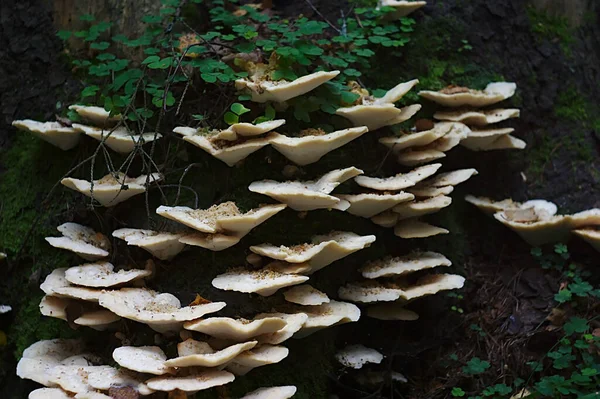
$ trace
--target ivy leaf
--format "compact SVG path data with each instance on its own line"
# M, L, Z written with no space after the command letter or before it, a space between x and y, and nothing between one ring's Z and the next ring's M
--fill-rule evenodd
M160 16L157 16L147 15L142 18L142 21L146 23L153 24L161 23L162 19Z
M355 102L360 96L361 95L352 92L344 91L341 94L341 99L343 103L347 104L351 104Z
M93 85L94 86L89 86L84 88L81 93L81 96L84 97L88 97L95 96L99 89L100 89L99 86Z
M113 60L117 57L113 54L109 53L100 53L96 58L97 60L102 61L108 61Z
M490 363L486 361L482 361L479 357L473 357L462 369L464 373L473 375L480 374L484 372L490 367Z
M454 397L462 397L466 394L464 390L463 390L459 387L454 387L453 389L452 387L451 395Z
M565 288L566 289L561 289L554 297L555 300L560 303L564 303L570 301L572 298L572 294L570 290Z
M61 30L57 32L57 36L62 40L67 40L71 37L72 33L71 31Z
M239 116L240 116L251 111L250 109L246 108L243 104L239 103L233 103L230 108L233 113Z
M358 77L362 75L362 73L356 69L350 68L343 71L345 75L353 77Z
M324 29L324 28L328 26L326 23L318 21L309 21L299 26L298 32L303 35L307 35L322 34Z
M276 112L274 108L269 104L266 106L265 113L265 117L269 119L267 120L272 120L275 118L276 114Z
M251 100L252 96L251 95L243 94L241 95L239 95L238 98L239 101L246 101Z
M231 112L226 112L224 116L224 120L227 124L231 125L235 124L239 122L239 116Z
M563 327L566 334L570 335L576 333L582 333L586 332L589 327L586 319L578 317L572 317Z
M105 42L100 42L96 43L92 43L90 47L93 49L100 50L105 50L109 48L110 44L111 43Z
M148 68L153 69L166 69L172 66L173 62L173 57L168 57L158 60L160 61L156 61L148 63Z
M574 294L580 297L586 297L593 289L592 285L587 282L580 279L576 279L576 281L568 285L569 290Z

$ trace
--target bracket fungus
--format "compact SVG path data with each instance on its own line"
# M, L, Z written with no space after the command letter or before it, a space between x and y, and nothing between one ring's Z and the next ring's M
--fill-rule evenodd
M28 399L69 399L74 398L66 392L59 388L40 388L33 391L28 395Z
M439 196L433 197L424 200L405 203L398 205L391 210L398 215L398 220L402 220L421 216L437 212L442 209L448 206L452 203L452 198L443 195Z
M597 228L587 227L574 230L571 232L580 237L585 241L591 245L595 250L600 252L600 230Z
M118 123L122 119L120 115L111 116L110 113L103 108L97 106L69 105L69 110L75 111L79 116L93 124L99 126L113 126Z
M25 120L17 120L12 122L13 126L20 130L29 132L47 142L65 151L74 148L79 143L81 136L80 132L73 128L68 126L65 126L58 122L40 122L27 119Z
M375 190L384 191L399 191L414 186L421 181L433 175L438 171L442 164L438 163L419 167L407 173L402 173L386 178L381 178L362 176L355 177L354 180L359 186Z
M289 352L288 348L282 346L266 344L263 344L240 354L227 365L227 369L236 375L241 376L246 374L255 368L267 365L279 363L288 356Z
M516 90L516 84L509 82L495 82L487 85L484 90L476 90L464 87L452 86L447 87L439 91L420 91L418 94L422 97L447 107L471 106L476 107L483 107L495 104L513 96Z
M251 251L263 256L292 263L307 263L311 268L309 273L313 273L327 266L335 261L367 247L377 239L374 235L360 236L356 234L348 232L338 232L334 231L326 235L318 235L313 237L310 243L302 244L289 247L285 246L278 246L270 244L263 244L250 247Z
M292 81L282 80L274 81L266 79L265 75L258 73L253 74L250 78L243 78L235 81L235 86L237 90L248 90L252 97L251 101L262 103L269 101L276 102L283 102L293 98L307 93L336 77L341 72L336 70L331 72L321 71L315 72L311 74L303 76Z
M92 261L98 260L107 257L111 248L110 241L102 234L96 232L91 228L74 223L64 223L56 228L64 237L46 237L45 240L54 247L68 250L87 260Z
M60 182L66 187L79 192L98 201L103 206L107 207L116 205L134 196L145 192L147 184L161 181L163 177L160 173L155 173L148 175L142 175L136 178L131 178L122 173L116 173L114 174L109 174L98 180L91 182L84 180L72 178L65 178Z
M411 148L419 147L423 147L428 145L443 137L452 130L453 124L442 122L434 124L433 129L415 132L404 132L399 135L401 136L383 137L378 141L395 152L397 152Z
M51 272L40 286L40 288L46 295L64 298L80 299L85 301L98 302L102 290L86 287L81 287L70 284L67 280L65 274L68 269L66 268L58 268Z
M121 288L120 290L110 291L104 291L99 297L99 304L124 318L146 324L156 331L162 333L179 331L184 322L197 319L207 314L217 312L226 306L225 302L212 302L196 305L181 307L180 301L173 295L166 293L159 293L148 289L138 288Z
M287 290L284 293L284 297L286 301L297 304L307 306L315 305L319 305L330 302L329 297L324 293L307 284L303 285L300 285Z
M252 341L231 345L221 350L215 351L207 342L196 341L192 339L189 339L177 345L179 357L167 360L164 364L168 367L174 367L178 368L185 367L217 367L228 363L241 353L251 349L257 345L258 341Z
M304 313L294 313L290 314L282 313L261 313L254 318L257 320L275 317L280 318L286 322L286 326L281 329L271 333L262 334L253 338L262 344L268 344L277 345L291 338L294 334L300 330L308 319L308 315Z
M472 129L464 140L462 140L460 144L472 151L486 151L506 149L522 149L526 148L527 143L509 134L515 131L513 128L494 128L492 129Z
M90 373L88 376L88 383L92 388L103 391L107 391L114 387L131 387L138 393L143 396L151 395L154 391L147 387L147 385L143 382L144 378L141 376L124 368L117 369L111 367Z
M288 159L298 165L302 166L314 163L318 161L326 154L344 145L370 131L365 125L359 127L351 128L327 133L319 129L310 129L300 132L300 137L289 137L275 132L272 136L271 145Z
M74 123L72 126L76 130L85 134L86 135L104 143L108 147L118 153L123 154L128 154L132 152L138 144L140 145L162 138L162 135L158 133L154 133L134 134L125 127L107 128L102 128Z
M440 227L434 226L428 223L419 220L414 218L402 220L397 222L394 228L394 234L399 237L407 239L416 238L425 238L442 234L448 234L450 230Z
M379 0L378 7L391 7L395 10L385 14L384 17L387 20L396 20L406 16L426 5L428 3L425 1L417 1L395 0Z
M495 124L511 118L518 118L520 115L520 109L502 109L480 110L463 110L439 111L434 114L434 119L445 121L460 122L470 126L483 126L491 124Z
M240 399L288 399L294 396L297 390L296 386L278 386L276 387L270 387L260 388L245 395Z
M412 105L402 108L398 108L393 104L398 101L414 87L414 86L420 82L416 79L407 82L401 83L390 89L382 98L375 98L363 89L352 91L357 91L360 96L355 105L338 108L335 113L350 120L354 126L366 126L371 132L385 126L389 126L401 123L411 118L421 109L421 105L417 104Z
M383 355L375 349L365 347L364 345L349 345L335 354L335 359L344 366L355 369L361 369L366 363L380 364L383 359Z
M114 265L108 262L102 262L100 263L91 263L68 268L65 272L65 278L69 283L85 287L102 288L118 286L140 279L150 276L153 271L146 269L135 269L114 271Z
M214 130L208 133L212 140L217 140L236 141L263 135L285 124L287 120L283 119L278 119L255 124L249 123L238 123L231 125L226 130ZM183 136L206 135L205 130L186 127L178 127L175 132Z
M302 311L309 317L300 330L294 336L294 338L303 338L312 334L322 329L329 327L358 321L360 319L361 311L356 305L350 303L330 300L330 302L315 306L310 306L302 307Z
M430 268L441 266L451 266L452 262L443 255L435 252L427 251L429 252L414 252L408 255L397 257L391 257L369 262L359 270L364 277L370 279L393 276L398 276Z
M12 307L8 305L0 305L0 315L8 313L12 311Z
M200 332L218 338L232 340L236 342L246 341L252 338L265 334L273 333L280 330L285 327L287 323L284 319L277 317L266 317L259 319L252 320L242 319L235 319L224 317L211 317L185 323L184 328L188 330Z
M393 320L400 321L412 321L416 320L420 317L416 312L409 310L405 308L403 303L391 302L393 303L383 303L372 305L368 307L366 312L367 316L373 318L381 320L389 321Z
M112 354L114 361L126 369L142 373L157 375L170 374L174 372L174 370L166 365L167 356L162 350L162 349L156 346L143 346L139 347L123 346L115 349Z
M498 212L509 210L518 210L523 209L536 208L536 212L545 218L556 215L558 209L555 203L544 200L532 200L522 203L514 201L511 199L507 199L500 201L495 201L485 197L476 197L471 195L467 195L464 200L474 205L483 212L488 215L492 215Z
M227 384L235 380L235 376L227 371L211 370L206 370L186 376L163 376L151 378L146 382L149 388L156 391L171 392L177 390L189 393L192 393Z
M339 169L329 172L322 176L318 180L310 181L296 181L278 182L271 180L265 180L252 182L249 187L250 191L268 196L282 203L286 204L292 209L299 211L306 211L318 209L334 209L345 210L349 207L349 203L329 194L340 184L363 173L363 171L354 167L349 167L344 169Z
M83 342L79 340L69 339L55 339L39 341L31 345L23 352L22 356L17 365L16 373L20 378L32 380L44 386L54 386L51 381L52 376L50 374L52 368L60 364L63 360L83 352L84 348Z
M90 306L83 303L78 306L77 302L71 299L50 296L46 295L42 299L39 305L40 313L44 316L56 318L67 321L69 321L69 309L74 309L73 311L77 314L76 318L72 320L73 324L81 326L87 326L99 331L105 331L111 324L116 322L122 318L109 311L95 306Z
M379 193L373 193L351 194L339 195L338 198L351 204L350 206L346 211L351 214L362 217L369 218L381 213L400 204L411 201L415 198L413 194L404 192L392 193L387 193L383 192Z
M182 233L160 232L151 230L124 228L113 231L112 236L126 241L127 245L137 246L144 249L157 258L163 260L168 260L173 258L181 252L185 248L185 244L179 241L185 235Z
M309 279L309 277L296 274L286 273L267 268L259 270L247 270L242 268L238 268L226 272L215 277L212 281L212 285L216 288L223 290L240 292L245 293L256 293L262 296L270 296L282 288L303 283Z

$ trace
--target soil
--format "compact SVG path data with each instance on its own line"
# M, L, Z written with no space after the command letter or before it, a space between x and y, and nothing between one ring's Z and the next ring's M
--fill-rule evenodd
M561 282L557 274L541 269L525 244L518 237L460 200L467 193L502 199L512 196L516 200L542 198L556 202L562 211L577 211L600 205L598 172L600 164L599 124L591 124L600 94L600 23L587 23L572 31L567 48L556 36L542 36L534 31L525 0L430 0L428 5L414 15L418 27L450 22L448 36L467 41L473 48L457 55L467 64L493 71L508 81L518 82L518 97L509 103L522 109L521 118L509 123L528 144L527 150L473 153L461 148L454 149L444 161L445 169L474 166L481 174L452 193L455 204L439 214L435 223L451 230L451 235L422 242L398 241L389 231L352 217L311 212L303 221L288 209L280 214L288 223L269 221L239 244L240 248L266 241L289 246L303 242L319 226L324 234L332 227L378 236L377 244L321 271L313 285L335 298L338 286L357 277L354 271L367 260L386 255L400 255L417 246L446 254L468 281L462 297L439 295L410 305L422 317L414 323L382 322L366 318L357 324L339 327L290 344L291 354L287 364L302 368L302 389L321 384L340 398L447 398L449 388L461 385L470 395L487 385L528 377L527 361L541 357L559 338L546 319L555 305L553 298ZM9 150L17 133L10 125L12 120L22 118L49 120L72 99L79 85L67 66L61 42L54 34L51 5L41 0L3 0L0 4L0 152ZM159 278L152 282L153 288L175 293L184 303L192 301L197 293L211 300L227 300L229 315L251 316L257 304L267 311L273 302L254 297L240 301L238 294L215 291L205 282L231 266L239 265L246 256L241 249L236 255L183 253L171 265L158 261ZM250 181L273 177L285 164L277 154L269 153L269 167L242 174L249 167L226 169L215 161L197 161L208 169L223 171L192 178L202 186L200 207L240 195L250 202L245 188ZM376 348L386 356L383 365L367 369L401 371L408 379L410 384L364 386L357 383L357 373L341 369L329 359L335 348L357 343ZM325 158L317 168L306 168L308 180L326 168L347 166L341 158L357 160L356 167L371 167L381 154L374 137L365 137L361 145L348 146L339 156ZM9 345L0 351L0 384L11 398L24 398L35 384L18 379L12 372L16 364L14 339L9 334ZM68 197L75 210L68 217L105 230L104 234L144 212L125 209L98 216L97 211L81 210L83 204ZM41 277L65 259L55 259L37 269L34 256L15 265L14 280L36 291ZM0 284L0 298L11 297L17 316L0 316L2 330L11 323L19 323L26 307L37 309L30 296L18 298L8 292L10 285ZM473 355L489 361L494 367L479 379L464 379L459 370ZM345 1L313 0L311 4L332 22L352 9ZM318 17L306 1L274 0L277 12L292 16L301 14ZM409 60L398 56L394 72L406 80L432 73L427 67L417 72ZM583 242L575 240L568 244L574 260L587 264L598 256ZM285 373L256 372L257 381L296 383ZM77 331L109 348L117 343L113 336ZM117 260L126 262L143 258L143 252L112 242L128 255ZM137 343L153 341L153 333L143 329L137 332ZM457 58L456 49L453 54L431 53L431 61ZM428 48L408 49L403 55L418 53L427 58ZM55 215L45 228L64 220L66 215ZM600 10L589 10L590 19L600 20ZM246 163L264 161L267 157L257 155ZM385 166L390 175L397 172L389 161ZM444 76L445 84L465 84ZM0 171L6 171L12 165L0 163ZM44 146L48 154L63 155ZM295 231L300 224L307 226L306 231ZM38 211L44 193L38 193ZM193 274L182 273L183 268L193 269ZM556 111L559 106L570 112L566 114ZM575 108L580 101L589 108ZM464 312L450 311L452 305Z

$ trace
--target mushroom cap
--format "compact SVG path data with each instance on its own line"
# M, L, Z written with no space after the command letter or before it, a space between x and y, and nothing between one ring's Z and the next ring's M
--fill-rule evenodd
M183 244L201 247L213 251L221 251L236 245L240 241L240 237L221 234L194 233L183 236L178 240Z
M520 109L502 109L480 110L463 110L439 111L434 114L435 119L447 121L460 122L470 126L483 126L498 123L511 118L518 118L520 115Z
M32 380L42 385L49 386L56 386L50 381L54 378L50 373L53 368L58 365L65 359L82 352L84 348L83 342L79 340L54 339L50 340L38 341L30 346L23 352L22 356L17 365L16 373L20 378Z
M269 101L278 102L283 102L311 91L321 85L336 77L341 72L336 70L331 72L321 71L315 72L311 74L300 77L290 82L285 80L275 81L264 80L259 82L255 82L245 78L239 79L235 81L235 86L237 90L248 89L252 97L251 101L262 103Z
M124 346L116 348L113 352L112 357L120 366L130 370L142 373L146 373L156 375L162 375L173 371L170 367L165 364L167 358L162 349L156 346L144 346L138 347Z
M130 178L122 174L118 175L118 179L109 174L98 180L93 181L93 191L92 185L89 181L72 178L65 178L61 180L61 184L71 189L79 192L98 201L101 205L106 207L113 206L130 198L146 191L146 180L150 183L162 180L163 176L157 172L150 175L143 175L136 178Z
M161 232L150 230L127 228L124 228L113 231L112 236L126 241L128 245L137 246L142 248L149 252L158 259L165 260L171 259L181 252L185 248L185 244L178 241L185 235L178 233Z
M254 338L262 344L271 344L276 345L281 343L292 337L297 332L301 329L308 318L308 315L304 313L287 314L283 313L261 313L254 318L258 320L273 317L281 318L287 323L286 326L281 329L274 332L260 335Z
M485 197L476 197L468 194L465 198L466 201L476 206L485 213L490 215L502 211L535 208L538 213L546 218L556 215L558 209L555 203L544 200L530 200L524 203L515 202L511 199L507 199L500 201L494 201Z
M342 146L366 133L370 129L364 126L336 131L323 135L311 135L300 137L290 137L279 134L274 134L271 144L275 149L297 165L306 165L317 162L326 154Z
M27 131L47 142L65 151L74 148L79 143L81 136L80 132L70 127L63 126L58 122L41 122L27 119L25 120L17 120L12 122L13 126L20 130Z
M111 126L117 123L122 119L120 115L110 116L110 112L107 111L103 108L96 106L70 105L69 110L75 111L78 115L92 123L96 125L103 126Z
M374 193L370 193L343 195L338 195L339 198L350 203L350 207L346 211L351 214L362 217L369 218L381 213L399 204L413 200L415 198L413 194L404 192L394 193L396 194Z
M188 330L201 332L210 336L232 340L238 342L246 341L254 337L264 334L273 333L280 330L286 326L286 321L278 317L268 317L251 321L243 319L235 319L224 317L211 317L211 318L196 320L185 323L184 328Z
M454 187L452 186L435 187L425 186L415 186L406 190L416 197L416 198L423 199L439 196L447 196L454 191Z
M317 331L328 327L357 321L360 319L361 311L356 305L349 303L332 300L330 302L315 306L303 307L302 310L308 315L308 319L304 324L299 332L294 335L294 338L303 338Z
M526 148L527 144L526 142L511 135L507 134L508 135L503 135L498 138L490 144L484 147L479 147L478 150L488 151L492 150L515 149L522 149Z
M414 321L418 319L419 315L415 312L412 311L405 308L403 303L391 302L393 303L383 303L369 306L366 312L367 316L373 318L381 320Z
M151 378L146 382L149 388L158 391L166 391L168 392L176 390L187 392L195 392L212 388L213 387L224 385L231 382L235 379L234 375L226 371L209 370L183 377L176 377L164 376Z
M73 397L66 393L66 392L59 388L40 388L33 391L28 395L28 399L70 399Z
M216 223L219 230L235 235L239 237L245 235L252 229L283 210L288 206L284 204L271 204L267 205L262 205L243 214L237 215L225 215L222 217L217 219Z
M283 346L264 344L242 353L235 358L232 362L228 364L227 369L236 375L244 375L255 368L267 365L278 363L287 357L289 353L289 349Z
M128 283L151 275L153 271L140 269L122 270L114 273L114 265L108 262L100 262L96 263L90 263L78 266L68 268L65 272L65 278L69 283L81 286L90 287L112 287Z
M210 136L199 135L183 136L184 140L204 150L214 157L224 162L229 166L233 166L253 153L270 144L272 136L269 133L267 136L246 140L239 142L230 142L226 140L216 141L211 141Z
M288 205L291 208L298 211L305 211L326 208L333 208L343 210L347 209L348 203L341 202L339 198L329 195L339 184L363 173L363 171L354 167L348 168L334 170L325 174L315 181L298 181L278 182L271 180L265 180L252 182L249 187L249 191L266 195Z
M40 287L45 294L58 297L65 298L81 299L81 300L93 302L98 302L102 290L85 287L72 286L66 279L66 274L67 268L59 268L52 271L46 278Z
M107 310L102 309L100 310L84 310L82 314L73 321L75 324L90 327L100 331L104 330L111 324L121 319L120 317ZM52 317L64 320L68 320L66 308L71 304L75 303L73 300L64 298L50 296L46 295L42 299L39 306L41 315Z
M355 177L354 180L357 184L363 187L381 191L397 191L414 186L419 182L435 174L442 164L438 163L423 166L416 168L410 172L402 174L402 173L386 178L381 178L362 176Z
M295 386L278 386L276 387L267 387L258 389L247 394L240 399L288 399L292 397L296 393L297 389Z
M355 283L350 283L338 289L338 296L342 299L359 303L390 302L398 300L401 296L403 292L400 288L395 288L393 285L388 288L388 284L376 281L363 281Z
M165 361L165 365L169 367L216 367L228 363L241 353L251 349L257 345L258 341L252 341L231 345L224 349L216 351L206 343L190 339L178 344L179 357Z
M212 281L212 285L216 288L224 290L241 292L246 293L256 293L262 296L268 296L273 295L278 289L303 283L310 278L295 274L289 274L265 268L266 269L258 270L234 269L215 277Z
M383 277L398 276L440 266L451 266L452 262L443 255L435 252L428 251L426 252L413 252L409 255L398 257L389 257L374 261L368 263L359 270L365 278L372 279Z
M8 305L0 305L0 314L5 314L11 311L12 311L12 307Z
M120 154L128 154L132 152L136 146L162 138L162 135L158 133L147 133L139 135L136 135L129 131L126 127L106 128L106 129L74 123L73 128L99 141L104 142L105 145Z
M449 133L452 128L452 124L448 123L436 123L432 129L424 131L404 134L398 137L385 137L380 139L379 142L396 152L409 148L416 147L422 147L432 143Z
M336 114L344 117L350 120L354 126L366 126L371 132L385 126L392 126L406 121L413 117L421 108L421 104L415 104L401 108L397 108L393 103L375 103L364 105L356 105L348 107L341 107L336 110Z
M398 221L398 215L390 210L388 210L378 215L372 216L371 221L377 225L387 228L391 228L395 226Z
M45 237L46 241L54 247L68 250L73 252L87 260L93 261L101 259L109 255L109 251L111 247L110 242L103 234L96 232L91 228L74 223L65 223L57 227L57 230L63 234L63 237Z
M464 286L465 278L459 275L445 274L435 274L424 276L418 280L416 284L404 290L404 293L400 296L404 299L408 301L425 296L436 294L441 291L459 289Z
M584 228L574 230L571 232L580 237L592 246L596 250L600 252L600 231L595 228L588 228L584 227Z
M234 124L229 127L228 131L232 131L236 137L231 139L236 140L238 136L247 137L251 137L260 135L264 134L281 126L286 123L285 119L279 119L264 122L256 124L248 123L238 123Z
M465 106L482 107L497 103L513 96L517 88L516 83L504 82L489 83L483 91L468 89L448 94L443 91L423 91L419 92L420 96L435 102L444 106L451 107Z
M397 161L401 164L407 166L414 166L426 163L440 159L446 157L445 153L441 151L433 149L426 149L422 150L416 149L413 150L402 152L397 156Z
M450 131L440 138L436 140L430 144L422 148L423 149L438 150L436 151L446 152L457 146L462 140L466 139L471 131L467 126L461 123L453 122L440 122L437 124L450 124L451 126Z
M213 302L197 305L182 307L180 301L173 295L166 293L159 293L148 289L138 288L123 288L115 291L104 291L99 298L99 304L122 317L147 324L158 332L180 330L183 322L200 318L206 314L220 311L226 304L222 302Z
M287 290L284 293L285 300L289 302L297 304L306 306L315 305L320 305L324 303L328 303L330 300L328 296L324 293L307 284L297 286Z
M455 186L462 183L466 181L471 177L478 174L476 169L471 168L469 169L462 169L440 174L433 177L433 178L424 181L419 184L423 186L436 187Z
M394 229L394 234L399 237L407 239L416 238L424 238L442 234L448 234L449 230L426 223L413 218L398 221Z
M73 398L78 399L112 399L112 397L99 392L95 392L89 391L91 392L85 392L79 393Z
M465 147L473 151L485 150L487 148L495 144L493 143L502 137L514 132L515 128L488 128L486 129L471 129L466 138L463 139L460 144Z
M66 364L53 365L49 372L51 376L50 379L52 386L57 385L66 391L78 394L82 393L86 393L92 390L92 388L88 383L88 375L93 372L99 371L110 367L108 366L89 366L78 364Z
M383 359L383 355L374 349L368 348L363 345L357 344L359 345L350 345L339 351L335 355L336 360L343 365L355 369L361 369L366 363L380 364Z
M350 232L340 232L334 231L329 234L314 236L309 244L302 244L290 247L284 246L277 246L270 244L264 244L249 247L251 251L263 256L292 263L302 263L307 262L311 267L311 273L315 272L340 259L367 247L377 239L374 235L360 236Z
M420 201L416 201L400 204L393 208L393 212L397 213L399 220L407 219L421 216L437 212L442 209L448 206L452 203L451 197L443 196L438 196Z
M396 20L406 16L412 13L428 3L425 1L417 1L395 0L379 0L379 7L393 7L394 11L384 15L384 19L389 20Z
M135 374L124 368L118 369L110 367L90 373L88 376L88 382L91 387L98 390L106 391L113 387L124 387L129 386L136 390L140 395L144 396L149 395L154 392L143 382L143 377Z

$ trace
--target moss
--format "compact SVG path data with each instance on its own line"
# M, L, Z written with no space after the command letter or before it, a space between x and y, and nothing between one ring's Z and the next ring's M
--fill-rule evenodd
M532 6L527 7L527 12L531 25L532 31L538 35L538 37L548 40L558 40L563 51L567 55L571 55L570 45L574 42L573 31L569 24L567 18L559 16L553 16Z

